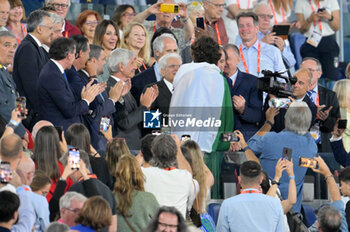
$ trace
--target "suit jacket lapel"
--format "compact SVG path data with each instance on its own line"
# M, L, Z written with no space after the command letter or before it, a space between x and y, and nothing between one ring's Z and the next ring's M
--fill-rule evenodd
M169 89L167 85L165 84L164 80L163 80L159 82L158 87L160 88L159 92L164 94L166 98L170 98L172 97L172 93Z
M242 81L242 78L245 78L241 75L243 74L238 70L236 71L238 71L237 75L236 80L233 86L233 92L235 93L239 87Z

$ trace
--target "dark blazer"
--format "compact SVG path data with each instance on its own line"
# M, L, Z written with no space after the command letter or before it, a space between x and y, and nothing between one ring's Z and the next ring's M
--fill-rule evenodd
M345 151L342 140L339 140L337 141L330 142L331 146L334 156L335 160L341 165L345 167L350 166L350 154Z
M151 67L144 71L138 74L130 80L132 80L132 87L130 91L132 95L136 101L139 106L140 101L140 97L145 87L146 86L157 82L157 79L155 74L154 65L151 66Z
M38 102L36 89L39 76L40 72L43 67L47 62L49 58L47 54L41 46L40 48L29 33L22 41L16 51L14 59L13 78L16 84L19 95L27 97L27 107L29 111L31 110L38 111Z
M339 103L335 92L319 85L318 87L319 95L319 105L323 105L327 106L323 109L327 109L331 106L334 106L333 107L328 117L325 121L321 121L320 123L321 139L321 143L319 148L319 152L332 152L332 148L331 148L329 140L331 137L331 133L337 120L340 116Z
M138 106L136 101L130 92L123 97L123 103L117 102L116 105L116 112L113 114L114 126L112 129L114 136L125 138L127 144L130 150L140 150L141 129L139 124L143 121L143 111L148 109L142 105ZM107 82L107 89L114 85L117 81L110 77Z
M285 127L285 122L284 118L286 113L286 109L285 108L281 108L278 115L275 116L275 123L273 127L272 126L271 131L279 132L283 130ZM314 125L315 123L317 112L317 107L307 95L306 94L303 100L305 102L306 102L310 109L312 114L312 118L310 127ZM267 95L264 106L263 120L261 121L261 125L263 124L266 119L265 113L269 107L268 103L269 99L269 98Z
M43 68L40 74L38 82L37 88L39 107L39 116L41 120L46 120L52 122L56 126L62 126L65 131L71 124L76 123L82 123L80 117L82 115L88 113L89 107L85 100L81 100L77 101L71 89L64 76L60 71L56 64L50 60Z
M168 114L169 112L170 101L171 101L172 94L166 84L165 84L164 80L160 80L162 81L156 82L156 83L158 87L159 93L158 97L155 100L151 106L151 110L155 110L159 109L160 112ZM145 90L148 86L152 86L152 84L151 84L147 86L146 85Z
M62 33L63 36L67 38L73 35L81 35L81 32L79 28L75 26L70 23L68 22L70 21L65 20L65 28L63 32Z
M240 114L239 112L234 109L234 126L235 130L239 130L243 133L244 137L247 141L258 131L259 127L259 123L262 117L262 109L263 103L262 98L262 94L257 88L257 77L253 75L246 73L242 72L238 70L237 77L234 86L232 80L226 76L230 89L231 97L241 95L246 101L244 113Z

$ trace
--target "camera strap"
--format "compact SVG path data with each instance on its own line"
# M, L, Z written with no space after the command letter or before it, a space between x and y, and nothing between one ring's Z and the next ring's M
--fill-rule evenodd
M258 43L257 60L257 74L261 73L260 72L260 64L261 48L261 43L259 39ZM242 47L242 43L240 46L240 54L245 70L245 72L249 74L249 70L243 54Z

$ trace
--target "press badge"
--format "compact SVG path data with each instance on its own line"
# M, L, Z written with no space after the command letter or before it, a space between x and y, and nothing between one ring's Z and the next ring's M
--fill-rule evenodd
M322 38L322 33L318 31L314 30L307 40L307 43L315 47L319 47L318 46Z

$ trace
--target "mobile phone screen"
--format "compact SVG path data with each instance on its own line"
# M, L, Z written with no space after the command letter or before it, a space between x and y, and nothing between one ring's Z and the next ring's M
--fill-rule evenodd
M9 183L11 181L12 177L12 173L11 169L10 164L9 162L1 162L0 165L0 183L5 184Z
M291 161L292 155L292 149L285 147L283 149L283 158L287 159L287 160Z
M341 129L346 129L347 125L347 119L342 119L338 121L338 128Z
M110 124L110 118L108 117L103 117L101 118L100 127L100 131L107 132L108 130L108 128Z
M79 149L75 148L70 148L69 151L69 157L68 161L72 164L72 170L78 170L80 167L79 163L80 159L80 154Z

